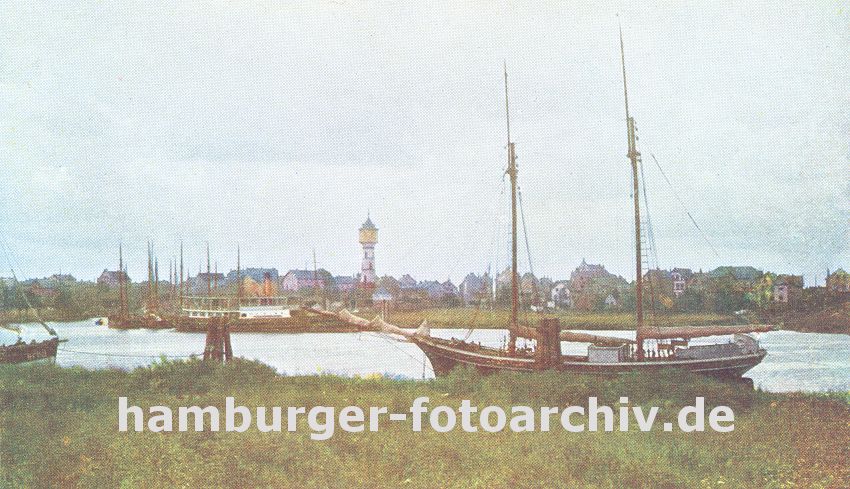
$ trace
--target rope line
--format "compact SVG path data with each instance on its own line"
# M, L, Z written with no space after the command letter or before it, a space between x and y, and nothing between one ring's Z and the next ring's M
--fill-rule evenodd
M693 225L698 230L702 237L709 246L717 258L721 257L715 248L708 238L706 234L700 227L689 211L683 200L676 191L672 183L663 170L654 154L650 152L650 155L655 163L659 171L670 188L674 196L682 206Z
M128 354L105 353L74 350L63 348L58 348L59 351L78 354L84 354L96 356L115 357L142 358L153 358L158 359L162 358L177 359L185 359L200 356L200 354L195 353L187 355L150 355Z
M410 358L420 364L420 359L415 357L411 354L395 345L394 343L406 343L406 341L393 338L389 336L382 333L368 332L361 332L362 335L369 335L387 341L392 347ZM423 364L429 366L427 367L434 373L433 367L429 365Z

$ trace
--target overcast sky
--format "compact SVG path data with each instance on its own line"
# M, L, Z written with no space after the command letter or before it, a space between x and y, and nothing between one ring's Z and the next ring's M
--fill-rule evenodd
M4 3L0 8L0 229L23 276L38 277L61 271L92 280L104 267L116 268L118 242L123 242L132 278L145 274L145 240L154 240L164 277L182 239L189 269L196 273L207 240L222 271L234 267L238 242L244 266L311 267L314 248L320 266L339 274L355 274L361 263L356 231L369 212L380 230L376 252L378 273L460 281L467 272L504 268L508 258L508 197L502 175L506 159L502 61L509 70L512 139L516 142L532 263L536 274L563 278L584 258L632 279L632 221L617 21L623 20L631 109L638 126L660 265L709 269L719 265L748 264L771 271L805 273L807 284L824 279L826 268L850 267L850 11L841 1L799 2L506 2L423 2L391 5L338 1L291 6L262 3L213 3L206 6L124 2ZM710 242L697 231L655 167L653 153Z

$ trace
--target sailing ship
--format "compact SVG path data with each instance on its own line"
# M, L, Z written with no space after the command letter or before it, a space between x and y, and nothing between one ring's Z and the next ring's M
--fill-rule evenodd
M653 371L671 368L723 377L739 377L762 361L767 353L749 333L770 331L776 328L769 325L747 325L691 327L661 327L645 324L643 307L644 291L642 264L641 220L639 197L639 168L641 156L636 147L635 123L629 112L622 30L620 40L628 145L628 157L632 170L634 209L636 272L636 336L634 340L561 330L558 319L542 319L537 328L519 324L519 276L517 268L517 172L515 145L510 136L507 73L505 68L505 93L508 137L507 146L507 169L511 190L512 250L511 315L507 345L502 349L456 339L432 337L425 322L415 331L403 329L377 318L371 321L357 317L345 310L339 313L327 312L363 329L398 335L418 346L428 358L436 375L445 375L458 366L469 366L485 373L500 371L531 372L545 370L554 370L567 373L612 374ZM561 351L561 341L588 343L586 355L564 355ZM694 345L688 344L693 338L732 335L732 342ZM534 340L535 348L517 348L517 338Z
M119 304L117 313L109 315L105 322L108 327L114 329L131 329L136 328L159 329L169 329L173 327L172 322L160 316L159 311L159 287L158 260L154 260L152 243L148 241L147 246L148 270L148 280L146 284L146 295L143 314L139 315L129 313L129 293L128 274L123 258L123 247L119 243L119 264L117 276L119 296ZM97 324L104 324L101 318ZM181 246L181 266L182 264L182 244Z
M56 331L39 318L36 311L36 316L40 325L45 329L50 336L50 338L43 340L32 340L28 342L24 341L21 335L21 329L19 326L5 325L0 325L0 328L8 330L17 334L17 338L15 343L8 345L0 345L0 365L5 364L13 364L31 362L44 360L49 361L55 360L60 340ZM32 306L25 292L21 291L28 307L32 310L37 311ZM19 286L13 270L13 276L16 286Z

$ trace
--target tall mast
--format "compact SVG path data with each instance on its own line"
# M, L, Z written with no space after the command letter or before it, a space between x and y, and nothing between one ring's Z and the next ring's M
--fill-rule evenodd
M180 246L180 285L179 283L180 289L179 297L180 305L180 313L182 314L184 303L184 272L183 249L183 243L181 239Z
M315 247L312 251L313 257L313 277L314 295L317 299L319 292L317 265Z
M517 170L514 144L511 140L510 135L509 107L508 90L508 78L505 61L504 69L506 117L508 152L508 167L506 171L510 178L511 188L511 193L512 245L511 252L512 256L511 273L511 321L510 326L508 350L511 354L515 353L516 345L516 331L518 324L519 294L518 287L517 233Z
M636 149L636 138L634 120L629 114L624 55L624 46L621 25L619 29L624 92L628 143L628 157L631 163L633 178L633 189L635 232L636 268L636 323L637 359L642 360L644 356L643 347L643 326L644 322L643 309L642 259L641 244L641 223L640 218L638 164L640 160L640 154Z
M148 265L148 279L146 289L146 312L150 312L152 305L153 283L153 264L151 244L149 240L147 243Z
M168 301L174 301L174 257L172 256L168 261Z
M206 251L207 267L206 266L207 273L207 290L209 296L212 288L211 279L210 256L209 242L206 242Z
M237 279L237 298L241 299L243 294L243 286L241 276L241 253L239 245L237 245L237 271L236 275ZM237 307L241 305L241 301L237 305Z
M122 243L119 243L119 270L118 274L119 290L119 320L123 321L127 318L128 308L127 301L126 278L124 271Z
M177 264L177 257L173 255L172 259L173 265L173 275L172 294L171 299L174 300L177 294L177 291L179 286Z
M154 273L153 296L153 308L156 314L157 310L158 312L159 300L158 287L159 283L158 272L158 258L154 258Z

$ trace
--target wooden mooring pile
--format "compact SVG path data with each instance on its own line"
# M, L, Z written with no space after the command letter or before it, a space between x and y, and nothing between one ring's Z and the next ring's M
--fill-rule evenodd
M223 362L232 360L233 356L230 332L227 318L223 317L210 318L207 333L203 357L204 361L212 361Z

